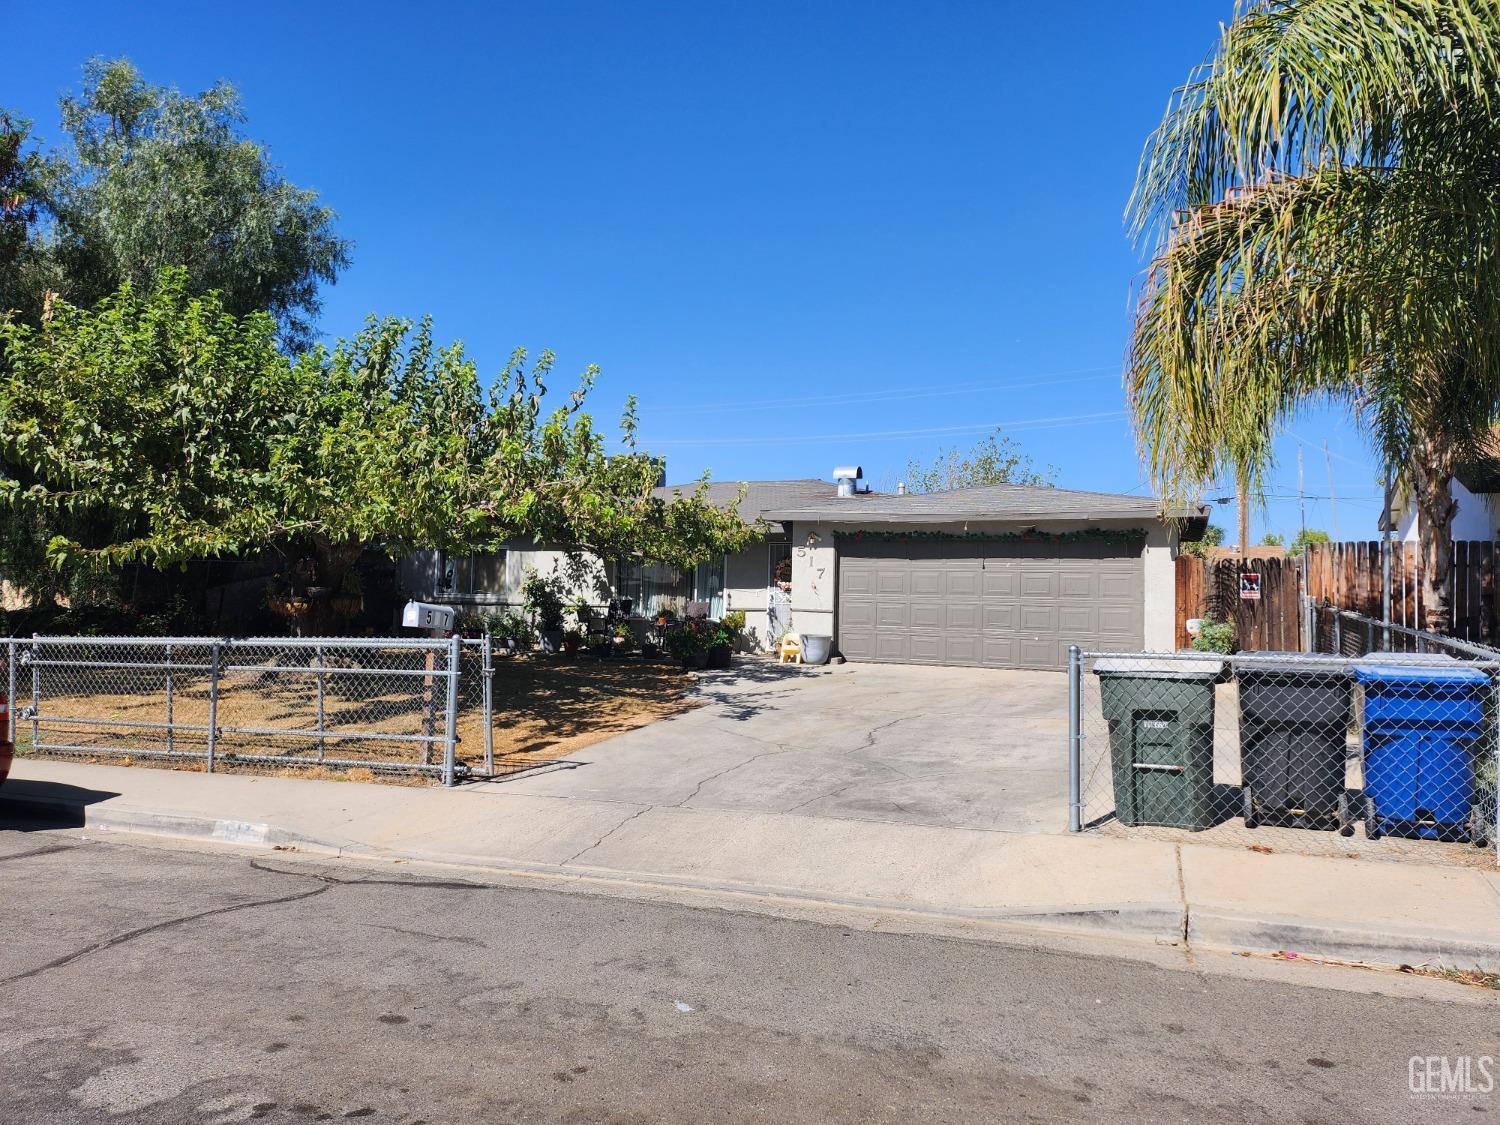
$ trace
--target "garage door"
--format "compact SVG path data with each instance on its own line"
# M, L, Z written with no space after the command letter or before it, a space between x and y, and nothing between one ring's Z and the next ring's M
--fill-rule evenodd
M1064 668L1068 644L1097 649L1143 649L1143 570L1139 550L1108 543L866 542L844 540L839 547L838 646L849 660L1035 668Z

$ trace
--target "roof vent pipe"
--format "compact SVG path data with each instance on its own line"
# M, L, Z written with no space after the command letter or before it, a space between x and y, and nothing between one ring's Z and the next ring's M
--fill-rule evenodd
M903 496L906 494L907 488L906 483L903 481L897 483L897 494Z
M837 495L841 498L851 497L857 492L856 483L863 475L861 466L841 466L834 469L833 475L837 483Z

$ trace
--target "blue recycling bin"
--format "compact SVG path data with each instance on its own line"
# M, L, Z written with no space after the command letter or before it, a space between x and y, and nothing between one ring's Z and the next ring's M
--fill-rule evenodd
M1363 765L1366 833L1372 839L1388 835L1483 844L1485 834L1475 793L1476 743L1486 730L1484 703L1491 681L1483 671L1452 661L1452 665L1403 663L1373 655L1355 664L1355 676L1364 689Z

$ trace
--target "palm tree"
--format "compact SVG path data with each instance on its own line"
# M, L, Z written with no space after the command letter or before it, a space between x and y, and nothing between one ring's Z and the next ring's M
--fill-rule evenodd
M1262 493L1277 429L1298 410L1316 402L1343 403L1412 495L1419 511L1428 628L1448 628L1448 576L1453 505L1448 488L1456 467L1482 450L1500 405L1500 0L1244 0L1209 61L1177 92L1145 148L1130 209L1131 230L1154 249L1136 315L1126 381L1143 456L1162 494L1183 499L1223 474Z

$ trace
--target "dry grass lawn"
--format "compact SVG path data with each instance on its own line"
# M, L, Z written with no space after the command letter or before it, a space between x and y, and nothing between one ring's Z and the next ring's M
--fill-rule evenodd
M588 745L686 709L689 680L675 666L634 662L600 662L559 657L496 658L493 686L493 743L496 775L510 774L565 757ZM203 761L155 758L141 751L202 752L206 747L208 696L205 677L178 673L173 699L173 721L205 729L176 731L170 747L161 728L166 706L163 676L133 672L73 674L42 690L42 745L71 748L60 753L96 761L203 770ZM330 673L322 701L325 756L360 763L347 767L223 761L223 768L343 779L430 783L426 775L380 771L379 762L421 762L422 743L359 737L369 732L405 736L442 734L442 683L407 677L342 676ZM316 738L250 731L314 730L318 721L317 680L306 669L273 664L224 678L217 716L219 755L314 756L318 750ZM476 653L466 652L460 685L458 761L481 770L484 758L483 682ZM17 730L20 754L31 754L29 722L20 721Z

